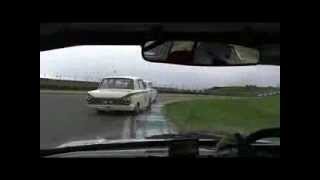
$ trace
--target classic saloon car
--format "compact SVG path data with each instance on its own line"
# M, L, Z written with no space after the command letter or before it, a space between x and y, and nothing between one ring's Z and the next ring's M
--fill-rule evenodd
M155 89L154 89L151 81L146 81L146 80L144 81L147 87L147 91L148 89L151 97L152 103L156 102L158 95L158 91Z
M103 111L132 111L138 113L142 111L151 108L152 100L144 82L141 78L136 77L122 76L117 77L112 77L104 78L101 82L97 90L89 91L87 99L88 106L97 110L98 112Z

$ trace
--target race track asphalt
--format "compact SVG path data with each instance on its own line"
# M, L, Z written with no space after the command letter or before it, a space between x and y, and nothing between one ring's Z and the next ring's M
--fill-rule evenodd
M99 114L93 109L88 108L85 101L86 97L86 93L63 93L41 92L40 90L40 149L45 148L51 148L72 141L97 139L102 138L115 140L116 139L120 139L143 138L147 136L174 132L173 126L169 124L161 112L162 100L173 99L170 97L163 98L160 95L159 100L156 104L153 104L152 110L144 112L138 115L134 115L130 113L110 112Z

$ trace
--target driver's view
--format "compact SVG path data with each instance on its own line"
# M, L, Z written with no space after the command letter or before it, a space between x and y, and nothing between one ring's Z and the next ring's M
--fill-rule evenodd
M244 157L257 158L280 158L280 23L136 23L120 23L40 23L40 157L47 158L106 158L123 157L127 158L170 157L240 158Z

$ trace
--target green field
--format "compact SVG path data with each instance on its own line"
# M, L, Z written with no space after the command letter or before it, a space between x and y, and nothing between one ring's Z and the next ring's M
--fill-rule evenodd
M279 88L271 87L259 87L251 86L247 86L245 87L227 87L215 88L206 90L207 95L208 94L222 96L257 96L258 94L265 93L275 92L279 92L280 90Z
M229 98L221 99L201 99L171 103L164 106L163 110L169 120L174 123L180 132L195 131L210 131L219 134L226 134L238 132L243 133L250 133L262 128L275 127L280 127L280 95L272 96L260 98L251 98L233 99Z

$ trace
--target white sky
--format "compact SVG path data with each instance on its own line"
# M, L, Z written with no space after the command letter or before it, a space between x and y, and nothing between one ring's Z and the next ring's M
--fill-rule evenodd
M60 49L49 51L40 52L40 77L56 78L58 76L64 79L89 80L98 80L104 77L112 75L123 75L138 76L151 81L156 85L184 88L201 89L216 86L241 86L245 85L270 86L276 86L280 85L280 66L268 66L228 67L199 67L151 63L144 60L141 55L141 50L139 46L79 46L68 48Z

